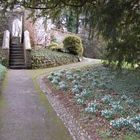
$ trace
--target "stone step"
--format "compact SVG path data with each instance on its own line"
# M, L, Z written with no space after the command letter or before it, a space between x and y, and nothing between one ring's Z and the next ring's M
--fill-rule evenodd
M10 59L14 57L20 57L24 58L24 54L22 53L14 53L10 54Z
M10 60L9 63L11 64L15 63L13 64L25 64L25 61L24 60L20 61L16 61Z
M11 55L10 60L20 59L23 59L24 61L24 56L12 56Z
M20 37L11 37L11 42L9 43L17 45L20 44Z
M26 68L25 64L24 55L23 45L22 44L18 44L14 43L12 45L11 43L10 50L10 57L9 64L11 69L25 69Z
M12 56L11 55L10 60L15 59L24 59L24 56Z
M22 51L17 51L15 52L10 52L10 55L24 55Z
M26 65L23 63L10 63L10 65L8 66L13 67L11 66L16 66L20 67L21 66L22 67Z
M24 56L23 52L12 52L11 51L10 56L15 56L13 55L17 56L16 55Z
M22 44L12 44L11 42L10 47L13 46L22 46Z
M10 49L15 49L13 48L17 49L19 48L22 49L24 48L21 46L10 46Z
M21 52L23 53L23 50L10 50L10 53L14 53Z
M23 52L23 49L21 48L10 48L10 51L18 50L22 50Z
M17 62L24 63L26 61L23 59L12 59L11 58L10 63L14 62L12 63Z
M12 59L24 59L24 56L22 55L11 55L10 57L10 61Z
M13 65L9 67L12 69L26 69L26 66L24 65Z
M20 53L13 53L15 54L10 54L10 59L13 57L20 57L18 56L24 57L24 54Z
M23 48L23 45L22 44L16 45L17 44L12 44L11 43L10 48L13 47L19 47Z

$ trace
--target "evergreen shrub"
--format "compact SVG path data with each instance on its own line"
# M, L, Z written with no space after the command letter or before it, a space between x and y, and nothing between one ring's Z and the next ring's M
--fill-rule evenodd
M62 52L62 47L57 43L52 43L48 46L48 50L49 49L53 51L58 51Z
M64 49L68 50L69 53L76 55L82 56L83 54L83 47L82 42L80 37L73 35L69 35L71 36L67 36L64 40L63 43L64 45Z

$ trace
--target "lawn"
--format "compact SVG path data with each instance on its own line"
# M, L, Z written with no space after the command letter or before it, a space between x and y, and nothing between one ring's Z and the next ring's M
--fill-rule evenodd
M92 129L96 121L96 133L104 139L113 139L136 140L140 139L140 71L133 70L129 70L125 69L121 71L116 71L108 68L101 65L94 65L90 66L87 66L83 68L76 69L70 70L60 70L52 73L47 77L53 86L54 89L63 97L70 97L68 102L72 102L75 107L80 108L79 114L80 118L77 119L86 121L86 123L83 123L85 128L88 127L87 130Z
M32 50L32 68L48 68L62 65L67 64L78 62L78 57L76 55L72 55L67 53L58 52L49 50L50 49L41 49L37 50Z

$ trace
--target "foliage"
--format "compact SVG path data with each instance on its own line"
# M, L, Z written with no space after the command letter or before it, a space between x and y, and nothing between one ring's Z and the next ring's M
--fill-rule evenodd
M101 16L96 16L97 22L97 28L106 40L108 45L107 46L107 54L106 56L109 61L109 64L113 62L117 62L116 63L120 68L122 65L124 61L133 65L139 63L140 61L140 57L139 59L140 53L140 35L139 37L140 32L140 28L139 24L140 20L140 12L139 8L140 4L138 1L128 0L122 1L116 0L118 1L101 2L100 6L96 8L99 9L100 7L100 11L96 14L98 14Z
M113 119L110 123L111 126L115 128L120 129L123 127L132 127L132 129L136 132L140 133L140 115L138 115L136 116L131 118L129 117L125 118L121 118L114 120Z
M60 83L61 81L68 87L63 90L65 94L70 94L71 93L74 99L77 104L82 106L84 111L89 115L93 115L101 118L106 120L107 122L108 129L110 129L116 136L120 133L120 129L126 132L130 132L135 135L135 134L140 132L140 119L139 115L140 105L139 93L140 85L140 75L139 71L129 70L124 69L121 73L117 73L119 72L113 70L106 67L101 66L97 65L98 66L90 66L76 70L63 70L52 73L48 78L52 80L53 79L55 79L59 76ZM59 84L53 84L60 89L61 89Z
M2 65L0 63L0 82L4 77L6 72L6 68Z
M105 95L101 100L105 103L110 103L110 102L112 99L110 95Z
M70 52L72 54L82 56L83 54L83 49L82 42L80 38L80 37L72 35L71 36L67 36L64 40L63 42L64 44L64 48Z
M106 109L101 111L101 116L105 117L107 119L111 119L113 117L114 113L112 110L108 110Z
M80 98L77 98L76 102L78 103L76 104L83 105L85 104L85 100Z
M3 50L0 48L0 64L5 65L3 66L8 66L8 62L7 57Z
M124 1L118 0L113 1L93 0L68 0L70 1L64 0L42 0L37 0L39 1L33 0L25 1L21 0L21 1L16 0L12 1L7 0L5 1L0 1L1 6L5 7L6 8L8 7L12 8L14 4L19 4L27 8L33 9L33 13L35 12L35 9L40 9L40 14L35 16L34 17L32 13L31 16L36 18L41 16L40 15L41 15L48 18L57 19L63 15L64 11L68 10L71 13L72 10L76 13L80 14L81 18L82 24L85 27L89 29L89 34L90 38L93 38L95 30L100 34L102 35L107 44L107 50L106 59L108 60L108 64L112 64L112 63L120 67L122 66L123 62L127 62L133 66L135 64L139 64L140 62L140 27L139 25L140 21L140 8L139 10L140 5L139 0L122 0ZM68 24L73 20L68 19ZM70 15L69 13L69 19L71 16Z
M42 49L38 50L32 50L32 68L46 68L51 67L58 66L66 64L78 62L78 58L76 56L65 53L59 52L55 52L48 49Z
M95 100L93 103L88 103L87 109L86 107L85 110L87 113L96 113L99 109L99 102L98 104Z
M66 23L65 24L67 25L65 25L67 29L69 32L78 33L79 29L79 23L80 15L79 10L81 9L77 8L73 8L67 7L66 9L65 7L62 17L65 17L66 19Z
M67 85L65 81L61 81L59 84L59 88L64 91L67 90Z
M48 50L49 49L53 51L58 51L62 52L62 48L59 44L55 43L52 43L48 46Z
M3 32L8 29L8 21L9 15L7 12L5 17L1 9L0 10L0 20L1 18L0 23L0 46L2 46L3 36Z

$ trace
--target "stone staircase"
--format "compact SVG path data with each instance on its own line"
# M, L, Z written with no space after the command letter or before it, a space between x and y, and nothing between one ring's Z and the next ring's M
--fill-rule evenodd
M8 30L4 31L4 33L2 47L3 55L5 56L6 60L8 60L7 66L12 69L31 69L32 65L31 56L31 51L30 36L28 31L24 31L22 38L21 37L11 36L10 37L10 32L11 31Z
M9 67L12 69L25 69L26 67L25 63L24 54L23 45L19 43L20 44L12 44L11 42L10 49L9 63Z

